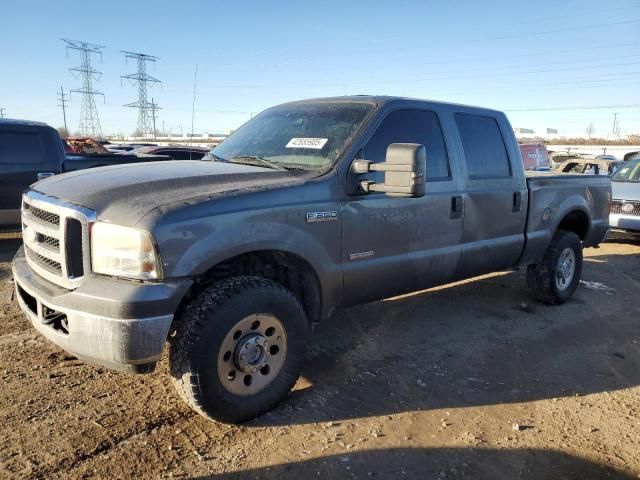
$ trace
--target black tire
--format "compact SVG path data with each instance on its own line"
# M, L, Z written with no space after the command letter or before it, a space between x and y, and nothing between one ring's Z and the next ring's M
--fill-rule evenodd
M574 293L581 277L583 259L581 239L574 233L569 231L557 230L548 248L540 262L527 266L527 283L535 298L547 304L556 305L566 302ZM567 249L572 249L575 261L572 279L562 288L557 284L564 280L557 280L560 275L560 258Z
M268 411L286 398L299 377L304 358L309 327L303 308L291 292L275 282L260 277L238 276L220 281L207 288L191 301L176 321L169 343L170 371L179 394L197 412L208 418L228 423L237 423L251 419ZM257 315L270 315L277 319L283 328L286 347L282 353L284 357L278 371L260 391L250 395L233 394L225 385L219 374L220 363L221 349L238 323ZM251 375L238 371L243 378ZM251 336L243 333L243 339Z

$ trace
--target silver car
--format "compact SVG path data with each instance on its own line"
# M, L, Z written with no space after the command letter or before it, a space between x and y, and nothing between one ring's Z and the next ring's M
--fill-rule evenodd
M635 157L624 164L611 176L612 184L612 197L610 219L610 226L612 231L622 231L635 234L640 236L640 157Z

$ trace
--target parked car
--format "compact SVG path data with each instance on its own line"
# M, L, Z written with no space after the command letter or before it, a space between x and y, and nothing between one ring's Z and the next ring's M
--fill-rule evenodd
M624 161L627 161L633 159L637 157L640 157L640 151L633 151L635 152L630 152L624 155Z
M114 145L112 144L105 147L110 151L114 153L121 152L128 152L138 148L145 147L149 147L158 146L154 143L133 143L129 144L118 144Z
M122 144L124 145L110 145L106 147L110 152L115 153L127 152L137 148L136 146L127 144Z
M75 137L62 141L56 130L44 123L9 119L0 119L0 229L17 230L20 226L20 209L22 192L30 185L38 180L60 173L96 167L127 163L171 160L169 156L152 155L124 157L110 153L101 145L93 140L83 137ZM64 154L66 149L70 155Z
M163 155L168 156L175 160L200 160L211 150L206 148L189 146L182 146L171 145L167 146L149 146L136 148L130 152L134 154L157 155Z
M611 175L622 162L620 161L613 161L604 159L576 157L565 161L556 167L556 171L567 173L573 173L597 175L603 175L607 176Z
M520 151L523 159L524 169L528 171L547 171L550 167L550 159L545 145L541 143L535 144L519 144Z
M611 178L612 182L612 196L610 222L612 231L620 231L640 235L640 157L636 157L623 164Z
M581 276L583 246L598 246L608 232L610 179L604 176L560 175L526 172L512 127L503 113L489 109L403 98L354 96L293 102L268 109L250 120L211 152L215 161L185 161L121 166L59 176L36 183L24 196L24 245L14 257L13 272L19 305L36 329L55 344L81 358L111 367L139 373L151 371L160 358L167 340L171 376L182 398L202 415L228 422L239 422L261 414L285 399L300 374L310 329L338 309L500 270L525 266L528 284L537 300L560 305L572 296Z
M606 160L615 162L619 162L620 160L616 157L613 155L599 155L594 158L601 160Z

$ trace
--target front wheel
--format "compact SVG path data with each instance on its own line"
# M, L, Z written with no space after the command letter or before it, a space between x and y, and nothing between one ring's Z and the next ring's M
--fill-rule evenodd
M581 239L574 232L559 230L554 236L548 248L540 262L528 266L527 273L527 283L535 298L546 303L555 305L564 303L572 296L578 285L581 276L583 259Z
M273 281L258 277L241 276L222 280L200 293L183 311L170 338L170 368L176 389L183 399L204 416L225 422L238 423L255 417L269 410L286 398L299 376L304 357L308 326L304 311L296 297L289 291Z

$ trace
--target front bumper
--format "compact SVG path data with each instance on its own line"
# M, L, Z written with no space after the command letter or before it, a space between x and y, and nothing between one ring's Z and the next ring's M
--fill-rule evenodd
M630 232L640 234L640 216L620 214L616 214L612 213L610 216L609 222L611 230L618 230Z
M23 248L19 248L13 260L13 273L19 305L36 329L45 337L63 349L82 359L112 368L140 373L152 371L162 352L170 327L173 315L192 282L188 280L166 283L142 283L94 275L89 277L75 290L64 289L35 274L27 264Z

